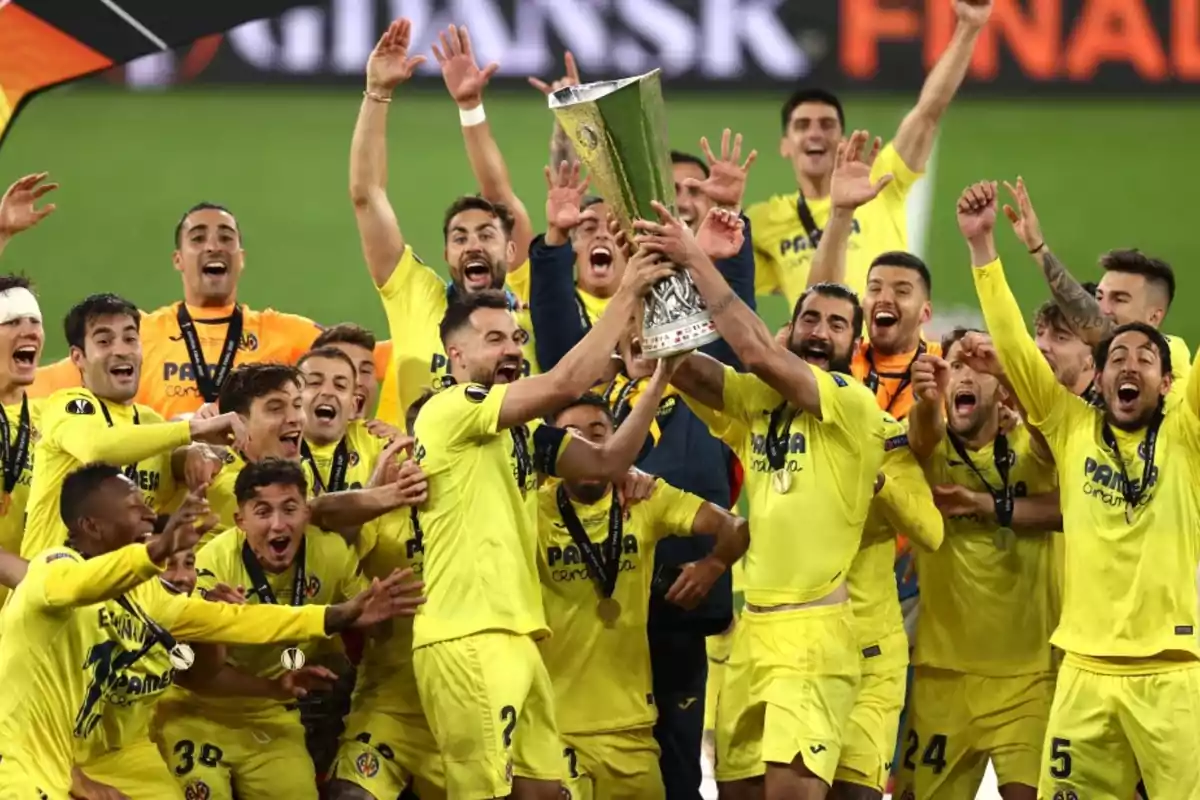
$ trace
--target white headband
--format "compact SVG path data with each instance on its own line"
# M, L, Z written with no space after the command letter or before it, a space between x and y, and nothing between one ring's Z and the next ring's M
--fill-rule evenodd
M43 321L38 301L32 292L22 287L15 287L0 293L0 325L19 319L31 318L39 322Z

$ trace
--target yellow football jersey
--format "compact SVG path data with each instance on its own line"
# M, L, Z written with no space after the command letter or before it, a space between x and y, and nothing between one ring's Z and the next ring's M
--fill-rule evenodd
M347 463L343 478L344 484L340 489L360 489L368 484L378 458L386 444L385 440L370 433L362 420L354 420L349 425L343 438L347 446ZM306 441L303 462L310 485L310 496L334 490L331 481L336 452L340 444L318 445Z
M354 691L353 706L355 710L364 709L374 713L390 713L404 715L423 715L412 661L413 639L413 618L397 617L370 629L367 633ZM391 512L363 526L355 546L365 577L372 579L385 577L397 569L412 568L417 579L422 579L424 563L423 535L419 536L414 528L412 510L407 508Z
M1003 677L1049 671L1052 667L1050 636L1057 621L1054 598L1058 596L1054 551L1054 533L1018 529L998 546L996 522L969 515L948 518L946 544L936 552L918 552L916 556L923 608L918 617L914 663L941 669L986 676ZM1026 426L1018 426L1006 437L1010 454L1009 481L1017 498L1052 492L1058 483L1054 465L1041 459ZM969 465L964 462L947 435L925 462L930 483L964 486L974 491L989 491ZM1004 486L996 466L993 443L967 454L993 490Z
M1198 658L1196 568L1200 558L1195 521L1200 517L1200 495L1195 490L1200 474L1200 383L1188 381L1184 401L1168 408L1155 441L1152 469L1146 481L1147 430L1113 432L1120 454L1120 462L1102 436L1104 413L1061 386L1025 328L1024 320L998 261L973 270L984 316L1009 379L1027 413L1027 420L1046 438L1057 464L1066 545L1063 609L1052 643L1069 653L1100 658L1149 658L1168 651L1182 651ZM1121 462L1128 468L1129 481L1144 490L1127 522Z
M799 191L784 195L777 195L747 208L746 215L750 221L755 255L756 294L782 293L792 307L806 288L811 261L817 249L811 243L798 213ZM893 144L889 143L880 153L873 166L871 176L873 181L890 172L895 178L874 200L857 209L848 246L845 282L861 296L865 292L867 271L872 260L886 251L907 250L907 224L906 203L908 192L921 175L905 164ZM805 200L817 226L823 230L829 218L831 206L828 197Z
M414 621L414 648L487 630L542 636L547 632L537 568L537 539L536 528L538 469L551 470L570 435L542 436L550 429L534 424L511 430L498 429L500 411L508 388L504 383L489 388L473 384L452 386L430 399L416 418L416 459L429 479L429 499L418 512L424 534L426 601Z
M821 418L787 409L781 396L759 378L724 368L723 413L744 426L748 433L748 460L743 463L752 534L745 560L745 594L747 603L764 606L808 602L824 597L845 581L847 571L858 549L877 474L883 461L886 415L876 406L873 394L853 378L813 369L820 389ZM776 434L784 438L787 491L778 492L780 482L766 455L772 419L781 417Z
M1174 385L1180 387L1185 387L1188 382L1191 366L1191 356L1189 348L1185 341L1179 336L1166 335L1171 356Z
M936 549L942 544L944 532L943 522L921 468L909 448L905 426L886 415L883 463L881 469L885 477L884 486L873 498L863 530L861 545L849 569L847 581L854 618L855 634L860 650L867 650L891 634L903 630L903 618L896 589L895 568L897 532L901 532L921 544L923 548ZM901 652L902 663L907 660L907 652Z
M657 715L653 700L647 625L656 544L663 536L692 534L692 525L704 500L659 481L650 499L628 508L628 519L621 519L619 569L612 597L620 606L620 616L610 628L600 618L597 607L601 597L586 560L564 524L558 503L560 483L545 486L538 492L538 563L547 623L553 635L539 643L555 692L559 732L569 734L622 730L653 725ZM568 499L589 539L603 549L611 527L612 492L592 505Z
M25 438L25 457L18 469L14 469L16 481L10 493L0 492L0 548L10 553L20 553L25 524L26 511L32 483L35 446L41 435L41 414L44 400L26 400L25 410L28 416L29 431ZM22 403L1 406L8 433L7 451L4 455L15 461L19 452L19 437L22 414ZM4 604L9 593L8 587L0 586L0 609ZM0 469L8 469L1 465Z
M399 396L398 405L394 409L390 406L391 398L381 398L377 418L403 430L406 409L427 389L442 387L442 379L448 372L448 363L440 338L439 327L447 307L447 286L444 280L415 256L411 247L406 247L394 271L386 283L378 289L388 321L390 336L393 342L392 367ZM535 371L536 357L532 336L533 331L527 310L516 312L517 324L531 337L524 347L523 374L528 375Z
M304 546L292 567L281 573L263 573L279 607L324 606L339 603L352 598L368 586L360 574L357 556L340 536L310 526L304 533ZM202 593L220 583L247 588L247 605L271 606L253 591L255 582L242 559L247 536L238 528L232 528L218 535L196 556L197 589ZM170 693L167 699L172 714L193 713L212 719L234 718L240 721L279 714L285 704L280 700L205 695L177 686ZM274 679L286 672L281 659L284 646L255 644L227 648L227 663L245 674ZM294 602L294 584L301 556L304 568L304 597L300 603ZM309 659L319 650L319 641L296 645Z
M28 500L28 522L19 553L26 559L47 548L62 545L68 533L60 518L59 504L62 482L70 472L87 463L102 462L123 467L126 473L141 489L148 504L159 514L168 511L177 493L171 466L173 449L191 443L189 422L166 422L148 406L124 405L103 401L83 387L58 391L47 398L43 407L41 436L34 450L33 481Z

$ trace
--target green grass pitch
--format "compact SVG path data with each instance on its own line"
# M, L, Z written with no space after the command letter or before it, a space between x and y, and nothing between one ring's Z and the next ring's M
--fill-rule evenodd
M329 323L351 319L383 331L384 318L363 266L347 194L347 151L360 95L356 90L185 90L133 93L91 86L62 87L32 101L0 149L0 182L6 185L21 174L47 169L63 185L54 198L60 210L36 230L15 240L3 257L3 269L25 272L36 280L48 322L47 357L65 353L58 321L71 304L89 292L115 290L148 310L180 297L178 277L171 268L172 230L182 210L201 199L227 204L240 219L248 258L241 299L255 307L271 306ZM953 201L966 182L1025 176L1049 240L1079 277L1094 277L1097 253L1115 246L1138 246L1174 263L1181 293L1165 329L1200 344L1200 318L1187 312L1200 225L1192 219L1200 170L1190 133L1200 124L1200 107L1179 102L1051 102L1031 98L1007 101L957 101L944 120L934 174L932 214L926 253L935 277L934 308L975 307L965 253L953 216ZM397 93L389 121L391 197L406 236L429 263L440 263L442 211L454 196L475 189L464 155L455 107L439 87L428 85ZM725 125L740 131L761 154L750 179L747 202L794 187L789 166L778 157L778 94L674 94L667 88L671 145L696 152L700 135L717 138ZM540 225L551 114L534 91L494 91L487 98L488 114L521 196ZM915 97L846 97L850 125L889 137ZM1039 273L1001 221L1000 247L1026 312L1046 295ZM784 303L776 298L762 303L762 312L772 324L784 317Z

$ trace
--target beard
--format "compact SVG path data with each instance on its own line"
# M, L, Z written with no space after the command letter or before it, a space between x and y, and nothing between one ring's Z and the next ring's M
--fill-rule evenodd
M608 489L608 484L602 483L572 483L568 485L570 493L579 500L585 503L590 504L598 502L605 494Z
M835 345L823 341L812 339L802 340L801 342L789 342L789 350L802 359L811 364L815 361L826 361L828 366L824 367L827 371L847 374L851 373L852 348L847 348L843 353L837 353Z

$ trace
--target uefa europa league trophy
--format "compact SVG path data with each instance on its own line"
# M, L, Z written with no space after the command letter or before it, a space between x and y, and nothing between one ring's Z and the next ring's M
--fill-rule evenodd
M550 95L549 104L567 135L571 138L599 193L614 211L625 234L633 241L633 219L658 219L650 203L656 200L675 213L674 185L659 69L641 76L567 87ZM720 338L699 292L686 272L680 270L656 284L645 300L641 348L645 358L660 358L687 352Z

